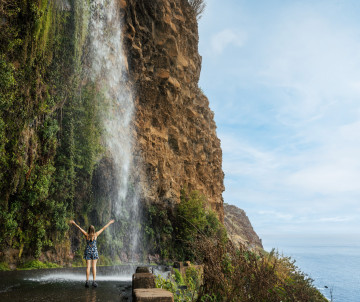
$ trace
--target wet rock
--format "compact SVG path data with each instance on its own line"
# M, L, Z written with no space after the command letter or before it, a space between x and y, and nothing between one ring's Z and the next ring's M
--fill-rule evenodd
M123 262L127 263L128 261L128 257L126 253L125 252L121 252L120 258L122 262Z
M158 263L160 260L160 255L158 254L154 254L156 255L148 255L148 259L150 263Z

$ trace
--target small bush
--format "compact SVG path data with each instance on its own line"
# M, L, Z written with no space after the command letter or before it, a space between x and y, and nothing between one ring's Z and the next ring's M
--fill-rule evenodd
M181 190L181 201L176 210L176 225L175 229L176 233L176 248L179 260L194 260L193 244L199 236L203 236L207 238L210 238L215 236L219 238L223 241L227 241L226 231L219 221L215 212L210 209L206 206L207 204L205 197L195 190L189 193L185 190Z
M175 282L179 285L183 285L184 283L183 277L182 276L178 269L174 269L174 274Z
M197 191L187 192L187 190L181 190L180 203L171 208L160 204L153 204L147 207L144 212L145 214L143 229L146 237L147 250L152 254L159 254L164 261L169 259L181 261L190 260L194 260L194 254L192 250L192 244L199 234L208 237L217 236L227 241L226 231L219 221L215 212L208 208L206 198Z
M166 279L161 277L162 276L156 276L156 287L158 288L162 288L169 291L173 293L174 297L174 302L189 302L196 301L198 296L199 287L195 286L196 282L194 282L192 278L189 278L186 283L186 288L183 287L183 284L178 283L176 280L176 276L172 275L171 277Z
M185 283L188 288L192 289L192 291L198 291L202 282L202 273L200 269L199 268L191 267L189 268L187 268L185 274Z

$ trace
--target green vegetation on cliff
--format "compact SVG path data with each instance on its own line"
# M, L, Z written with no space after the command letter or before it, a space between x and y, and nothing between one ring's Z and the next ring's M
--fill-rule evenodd
M0 223L3 227L0 237L0 251L11 247L19 251L19 260L23 255L39 257L42 251L60 246L68 229L67 220L77 213L87 214L91 209L92 205L90 186L95 163L100 151L100 140L98 120L96 113L95 92L91 84L82 86L80 82L82 54L81 50L85 40L86 28L82 21L86 17L81 11L81 4L76 0L70 4L75 8L72 13L57 6L60 2L45 0L27 0L19 1L5 0L0 3L0 191Z
M219 236L225 239L225 230L217 218L216 213L206 207L206 198L196 191L189 192L182 190L180 199L180 203L172 207L165 207L161 204L154 204L147 208L145 215L147 221L144 228L147 241L147 248L150 253L160 253L163 259L190 260L194 259L192 245L197 235L201 234L208 237Z

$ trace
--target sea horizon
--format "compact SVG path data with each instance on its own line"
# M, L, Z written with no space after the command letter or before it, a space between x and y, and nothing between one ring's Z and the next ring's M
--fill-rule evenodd
M288 257L296 261L295 264L304 273L314 280L315 287L330 301L332 296L332 302L358 302L360 295L360 277L359 273L360 267L360 234L356 233L351 234L263 234L262 240L265 251L270 251L274 248L281 255Z

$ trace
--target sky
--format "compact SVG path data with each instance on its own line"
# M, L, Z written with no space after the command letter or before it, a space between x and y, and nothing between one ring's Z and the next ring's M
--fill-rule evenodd
M260 237L276 234L360 234L360 4L358 0L308 0L297 1L293 0L206 0L208 6L199 22L199 51L202 58L202 71L199 85L209 99L214 114L223 153L223 168L225 175L224 201L244 209Z

